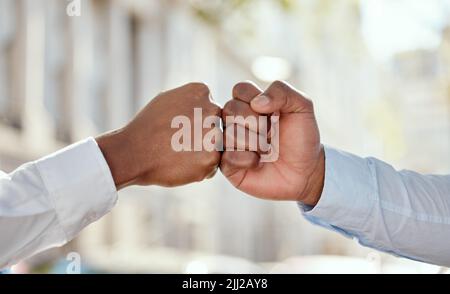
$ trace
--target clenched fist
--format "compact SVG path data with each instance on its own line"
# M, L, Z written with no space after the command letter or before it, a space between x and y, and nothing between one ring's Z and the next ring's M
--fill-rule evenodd
M259 161L262 155L259 150L233 151L225 151L222 156L220 168L229 181L240 190L254 196L266 199L301 201L306 204L313 205L317 203L323 188L325 164L324 151L320 141L320 136L314 113L312 102L303 94L284 82L276 81L269 86L267 90L263 92L254 84L247 82L237 84L233 90L233 99L225 105L222 113L224 118L228 116L240 116L279 115L278 125L272 125L268 130L268 134L259 134L268 137L278 136L277 144L272 146L277 156L273 162L265 162ZM260 132L259 128L253 128L252 132ZM227 125L227 128L236 126ZM246 142L240 142L246 146ZM236 127L246 127L241 125Z
M176 186L203 180L214 175L220 162L220 152L203 148L199 151L189 150L174 150L171 142L177 129L172 127L173 118L181 116L185 117L194 124L194 109L201 109L203 118L214 116L220 117L221 109L211 99L210 91L207 86L201 83L191 83L181 87L162 93L156 97L145 107L139 113L128 125L121 129L98 137L97 141L107 161L118 189L131 185L147 185ZM220 126L208 124L205 128L200 120L202 136L216 132L221 136Z

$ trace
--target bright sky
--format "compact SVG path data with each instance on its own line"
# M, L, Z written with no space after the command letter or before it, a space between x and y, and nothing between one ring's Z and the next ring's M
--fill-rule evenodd
M362 0L362 18L363 23L362 28L364 37L369 49L376 59L383 61L387 59L397 52L422 48L433 48L439 45L441 39L440 34L440 30L450 19L450 0Z

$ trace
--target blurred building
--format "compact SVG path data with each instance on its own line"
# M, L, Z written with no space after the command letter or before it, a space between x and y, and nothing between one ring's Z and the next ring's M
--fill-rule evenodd
M364 155L371 155L427 171L448 170L450 163L449 66L449 36L437 52L409 52L398 55L389 67L378 66L370 55L361 37L359 5L357 1L302 1L301 10L278 5L274 1L251 1L236 10L219 9L213 4L230 1L207 1L81 0L81 16L67 17L66 6L71 1L53 0L0 0L0 168L9 172L24 162L38 158L74 141L122 126L142 106L160 91L191 81L204 81L209 84L217 101L223 105L230 98L232 86L238 81L252 79L264 86L277 77L277 67L263 66L262 73L251 66L262 56L275 56L289 65L286 78L314 98L323 139L327 143ZM293 256L315 254L338 254L365 257L369 251L338 235L307 224L301 217L295 204L267 202L244 196L219 175L206 182L173 189L134 187L121 192L119 202L111 214L89 227L73 242L62 248L45 253L30 261L35 264L63 256L66 251L75 250L81 253L83 260L104 271L181 272L187 267L201 268L205 264L219 272L268 270L271 264ZM432 153L435 158L421 156L417 161L415 154ZM193 264L196 259L208 261ZM298 1L277 1L285 4Z
M450 28L443 29L443 38L440 46L434 50L425 50L421 49L399 53L394 58L392 62L392 77L397 85L402 85L395 90L396 95L406 98L397 101L397 105L401 110L400 114L401 124L404 130L405 150L402 160L414 168L426 172L437 172L444 173L448 172L450 157L450 55ZM432 155L432 158L423 155Z

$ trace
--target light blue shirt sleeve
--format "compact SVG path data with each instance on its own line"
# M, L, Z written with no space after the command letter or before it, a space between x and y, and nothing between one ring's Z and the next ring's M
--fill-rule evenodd
M441 265L450 266L450 175L423 175L407 170L397 171L391 166L379 160L372 158L363 158L327 147L325 149L326 162L325 183L321 198L316 206L310 207L300 204L303 215L313 223L340 233L348 237L355 238L363 245L399 256L420 261Z

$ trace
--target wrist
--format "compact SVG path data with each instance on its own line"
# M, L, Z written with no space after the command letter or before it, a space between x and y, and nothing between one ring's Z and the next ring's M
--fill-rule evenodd
M123 131L124 130L118 130L107 133L96 138L97 143L108 165L117 189L119 190L131 185L138 175L137 168L132 157L133 157L133 153L130 149L129 139Z
M305 197L300 201L307 205L314 206L319 202L323 190L325 178L325 152L322 144L320 148L319 157L315 169L311 175L308 179L307 189L305 189L306 193L303 196Z

